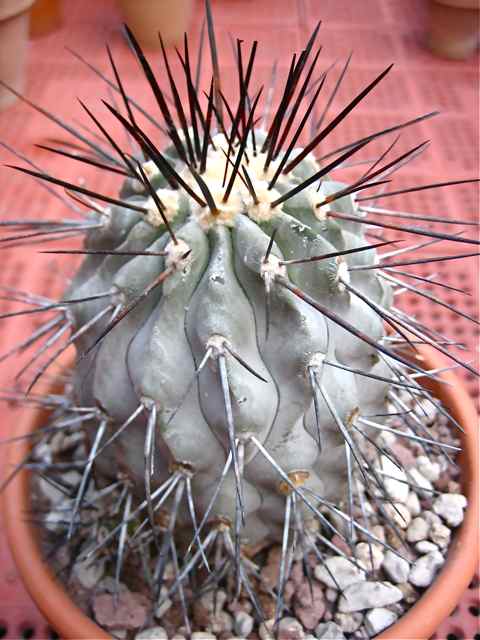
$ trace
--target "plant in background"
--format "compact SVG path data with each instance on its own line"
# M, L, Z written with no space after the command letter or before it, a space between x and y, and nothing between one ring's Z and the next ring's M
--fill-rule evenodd
M360 569L364 566L331 543L334 534L353 550L360 539L403 557L402 501L418 486L389 448L389 434L404 438L447 456L457 446L431 438L414 409L446 411L417 380L435 376L414 359L417 342L430 344L461 366L477 372L450 352L443 337L394 306L395 291L406 288L466 316L411 282L426 279L401 270L407 265L477 255L473 253L409 259L404 255L443 240L478 246L478 240L417 225L440 220L431 216L394 212L363 204L396 194L473 181L465 180L387 190L391 174L425 150L426 142L390 159L397 137L352 185L338 182L333 176L373 141L435 115L431 113L330 149L327 137L391 70L389 66L329 121L328 112L350 60L321 108L328 71L318 74L317 26L301 55L294 55L284 84L258 88L255 78L256 41L247 53L240 39L236 44L239 95L233 103L223 95L211 11L207 2L207 23L213 71L209 91L199 89L200 63L193 73L186 39L180 59L184 77L175 79L162 44L164 69L170 90L168 98L130 30L127 36L160 110L160 123L129 96L108 49L115 82L95 70L121 97L122 108L105 101L105 106L125 130L137 152L128 151L83 104L103 142L32 105L76 138L76 144L43 148L126 177L119 196L111 197L31 168L14 168L67 190L68 195L89 209L83 220L15 221L1 223L20 231L1 240L7 246L85 234L85 249L46 252L86 255L61 302L22 294L21 299L35 308L2 316L51 312L55 314L9 355L27 347L37 348L26 369L46 356L27 388L24 399L53 407L52 421L35 435L37 453L58 431L85 442L85 459L73 463L81 471L74 493L66 489L58 539L81 549L78 562L92 562L107 550L118 589L126 556L136 553L149 563L148 580L156 600L178 594L189 629L188 596L227 585L231 597L248 596L260 621L265 617L256 589L260 574L249 553L267 540L281 542L278 579L274 589L276 622L285 614L284 590L294 561L301 559L310 581L309 557L313 554L339 586L324 557L332 549ZM33 387L71 344L77 348L77 360L64 396L36 397ZM366 503L402 543L393 546L369 530ZM53 459L40 465L41 478L58 486L61 462ZM417 245L397 245L380 235L386 229L419 236ZM139 125L141 113L169 140L165 148ZM392 426L392 418L410 414L406 430ZM174 578L166 582L167 565L174 566ZM105 505L96 519L91 504ZM185 83L186 101L179 95L180 80ZM206 573L202 586L195 581L198 571ZM273 91L278 91L278 105L272 110Z

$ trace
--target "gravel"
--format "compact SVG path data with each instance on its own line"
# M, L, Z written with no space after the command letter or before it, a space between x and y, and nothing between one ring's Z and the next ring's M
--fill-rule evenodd
M398 616L396 613L388 609L381 607L370 609L370 611L365 615L365 628L370 636L374 636L390 626L397 620Z
M146 629L135 635L135 640L168 640L168 635L164 628L158 626L152 627Z
M315 630L315 637L321 640L345 640L345 636L340 626L333 622L329 622L325 623L322 623L317 626Z
M376 606L384 606L396 603L403 598L403 594L397 587L390 583L386 582L369 582L365 582L357 583L346 588L340 597L338 607L339 611L343 613L350 613L372 608Z
M232 576L222 582L219 589L195 595L187 585L184 594L189 603L189 620L192 627L192 640L244 640L315 640L349 640L372 637L389 627L417 600L433 581L444 563L454 529L463 521L467 500L461 495L455 469L433 449L427 457L419 445L385 432L380 441L392 454L392 459L373 450L368 453L379 474L387 476L385 487L388 500L375 488L365 487L360 473L355 479L362 502L355 496L356 519L374 536L371 540L364 530L357 530L355 539L349 544L337 533L329 539L334 548L319 544L322 560L311 552L302 561L301 544L292 559L291 574L286 583L284 603L286 607L281 613L277 635L273 631L276 601L271 591L277 588L281 550L278 545L266 546L252 558L258 571L251 584L268 619L260 624L244 587L236 600L228 595L235 591L235 581ZM91 562L77 562L74 566L68 587L81 607L115 637L139 640L184 640L190 635L185 623L178 593L168 593L177 571L171 561L167 562L164 573L165 582L156 604L152 602L141 564L132 563L129 554L118 585L112 577L111 564L106 559L115 557L117 546L113 544ZM65 512L72 501L56 487L39 478L36 485L36 499L45 511L45 530L64 533ZM45 460L68 454L74 460L86 454L83 440L66 435L62 438L57 437L51 449L43 443L40 450ZM96 501L98 522L89 545L97 544L108 531L100 525L110 506L120 494L120 490L106 501ZM429 428L430 437L446 441L450 438L443 416L437 416ZM64 485L79 485L81 475L71 470L60 476ZM71 559L63 547L54 558L55 568L68 566ZM381 503L384 512L405 539L403 544L376 507ZM91 481L86 500L93 500L99 489ZM149 556L148 570L153 574L157 558ZM345 533L343 521L335 520L335 526ZM402 471L391 459L399 460L406 466ZM83 554L88 547L85 540L79 547Z
M415 543L427 539L428 534L430 527L429 523L421 517L415 517L407 529L406 536L407 540L411 543Z
M444 563L444 556L438 551L433 551L423 556L420 556L414 563L409 574L409 581L414 585L418 587L427 587L432 583L437 571Z
M462 494L442 494L433 502L433 511L438 515L451 527L457 527L462 523L464 514L463 511L467 505L467 500Z
M410 569L410 565L409 562L390 550L386 551L383 564L383 569L390 580L395 583L402 583L407 581Z
M343 589L348 586L357 582L363 581L366 579L364 570L358 568L352 561L340 556L333 556L325 561L325 565L319 564L315 567L314 572L315 578L327 586L336 589ZM357 554L357 559L360 560L360 558Z

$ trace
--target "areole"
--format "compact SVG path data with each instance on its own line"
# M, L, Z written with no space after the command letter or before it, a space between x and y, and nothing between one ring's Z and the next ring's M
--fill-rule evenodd
M447 384L433 384L432 389L452 415L464 427L465 433L461 435L463 452L460 457L463 487L469 502L464 521L451 543L446 564L432 585L419 600L397 623L377 636L377 640L404 640L408 638L428 639L457 604L470 581L477 567L477 542L479 482L477 414L472 401L456 375L450 371L445 371L441 377ZM30 506L30 475L24 469L10 483L2 496L4 521L12 553L26 587L40 610L64 640L75 639L81 640L104 639L112 637L92 621L76 606L60 583L56 580L43 558L38 545L36 528L24 518ZM18 436L33 432L40 425L45 414L39 411L26 411L23 420L14 425L11 435ZM24 459L28 452L28 440L23 439L10 444L7 453L7 466L12 467ZM421 347L419 351L423 366L434 369L445 367L445 361L433 348Z

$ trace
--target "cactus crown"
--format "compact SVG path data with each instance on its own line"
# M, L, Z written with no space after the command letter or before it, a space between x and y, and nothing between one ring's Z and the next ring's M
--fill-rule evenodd
M200 564L209 568L211 585L222 580L229 566L261 617L262 611L251 584L257 573L244 552L266 539L282 540L281 572L276 591L278 618L283 610L282 592L291 567L290 540L306 554L330 547L334 532L351 545L360 531L372 541L387 547L357 519L354 510L354 474L362 474L369 495L393 530L399 531L383 506L390 500L382 464L397 465L381 437L389 431L387 410L404 411L398 392L406 389L415 402L437 403L415 378L432 375L404 353L418 340L431 344L458 363L431 331L392 305L394 290L407 285L393 270L409 261L397 256L439 239L473 244L477 241L397 222L379 222L374 207L363 207L364 190L372 202L400 191L384 191L394 171L426 149L426 142L388 161L393 144L351 185L342 184L331 176L372 141L434 115L427 114L325 152L328 135L389 72L389 66L327 123L328 99L320 117L314 115L325 91L326 71L314 79L320 49L316 50L317 27L299 57L294 55L276 107L270 114L273 88L254 88L256 41L246 56L241 40L236 48L239 94L232 105L222 93L211 13L207 2L208 31L213 63L212 80L205 100L192 74L187 38L181 59L188 100L182 102L162 44L163 60L172 99L168 101L134 35L127 28L127 35L162 114L162 124L152 119L169 139L164 150L139 127L135 113L142 107L126 93L110 51L109 56L123 110L104 103L139 149L135 156L125 151L85 105L85 110L105 140L105 145L54 118L87 148L81 154L57 148L51 150L126 176L120 195L115 198L34 170L16 168L65 189L82 204L92 208L83 224L65 220L42 232L34 221L30 228L46 237L85 231L84 261L60 303L37 301L38 312L54 309L57 315L42 326L29 345L50 334L49 342L32 357L53 349L29 386L27 393L70 344L76 344L78 356L68 400L49 398L56 410L49 429L82 428L88 443L87 459L64 535L70 540L82 535L82 511L93 472L105 491L120 486L123 512L109 520L109 534L84 553L91 559L111 540L118 539L116 577L119 581L127 527L136 524L129 542L155 543L159 551L153 589L160 590L166 563L188 540L173 588L182 590L185 578ZM430 239L378 255L376 251L390 242L374 234L372 230L395 229ZM215 545L223 545L223 563L211 570L208 557ZM412 432L407 437L444 449L449 446ZM308 122L312 123L307 145L297 146ZM72 336L59 347L61 336L69 329Z

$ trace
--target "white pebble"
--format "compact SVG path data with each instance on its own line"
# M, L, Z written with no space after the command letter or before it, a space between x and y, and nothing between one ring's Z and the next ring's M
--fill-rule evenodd
M216 636L211 632L204 632L199 631L192 633L192 637L191 635L192 640L216 640Z
M343 613L337 612L334 617L335 621L345 633L352 633L356 631L362 624L363 620L363 614L359 612L349 613Z
M227 595L225 591L220 589L216 591L210 591L206 593L199 598L199 603L209 612L213 613L215 608L216 614L222 610L227 599Z
M407 475L409 480L413 486L411 488L422 497L430 497L432 494L433 487L430 481L424 476L420 472L416 467L412 467L407 470Z
M365 572L355 566L352 562L345 558L340 556L334 556L327 559L324 564L318 564L314 570L314 574L317 579L328 587L336 589L343 589L349 585L366 579Z
M62 491L62 489L55 486L50 482L41 477L38 480L38 487L42 494L49 500L52 505L58 505L67 499L68 492L67 488ZM75 471L68 471L62 477L62 484L73 487L77 486L81 480L81 475Z
M444 559L441 553L437 551L434 551L418 558L413 564L409 576L409 582L418 587L428 587L432 582L439 567L443 565Z
M401 600L403 596L402 592L395 586L388 582L360 582L346 588L340 597L338 607L339 611L346 613L359 611L377 606L381 607L395 603Z
M230 614L225 611L218 611L213 615L212 615L206 628L207 631L210 631L216 634L223 634L227 632L232 632L233 626L232 618Z
M135 640L168 640L168 635L164 628L159 626L148 628L135 635Z
M276 633L274 633L273 629L275 621L274 618L267 620L260 625L259 630L259 635L262 640L273 640L275 637L278 640L305 640L305 633L301 624L296 619L289 617L285 617L280 620L278 624L278 629Z
M365 515L367 518L376 514L376 511L374 507L370 501L365 499L363 503L363 507Z
M414 411L419 417L423 421L427 420L427 424L432 424L435 420L438 414L438 411L434 404L426 399L419 399L415 404Z
M73 573L82 586L87 589L91 589L100 581L104 574L106 559L104 558L98 558L90 561L86 560L82 562L76 562L74 566Z
M155 609L154 614L155 617L160 620L171 607L173 602L168 598L167 599L168 589L164 586L162 586L160 592L158 599L158 603Z
M426 456L420 456L416 458L415 463L418 470L423 476L431 482L434 483L439 479L441 471L440 466L437 462L433 462Z
M71 508L71 504L69 500L65 500L59 503L58 507L48 512L44 519L44 525L46 529L53 532L64 529L65 513L68 513L68 509Z
M420 502L416 493L410 490L406 503L407 508L409 509L410 513L414 517L420 515L421 511L421 507Z
M429 538L434 544L443 549L449 546L451 535L451 530L445 525L441 523L435 523L431 525L429 534Z
M304 640L305 634L303 627L300 622L296 619L291 617L286 617L281 619L278 625L278 631L277 636L278 640Z
M168 598L163 600L162 601L156 608L154 614L157 619L161 619L165 614L171 607L172 605L172 601Z
M408 528L406 533L406 537L409 542L412 543L427 539L430 526L424 519L420 517L416 517L411 523Z
M384 559L384 554L381 546L373 543L370 544L366 542L361 542L356 545L355 549L355 553L358 563L368 571L376 571L381 567Z
M395 583L403 583L407 581L410 569L409 562L387 549L384 559L382 567L390 580Z
M395 505L389 503L385 505L384 509L386 513L393 521L397 526L402 529L406 529L409 525L411 521L411 514L409 510L406 505L400 503L396 503Z
M333 622L327 622L325 623L320 623L315 629L315 637L321 640L346 640L342 630L340 626Z
M382 447L389 448L397 441L397 437L393 433L385 431L383 431L378 435L377 440L377 444Z
M259 635L262 640L273 640L274 638L273 631L273 627L275 623L275 618L270 619L265 621L260 624L259 629Z
M385 529L383 526L379 525L375 525L369 529L372 535L373 536L379 540L383 542L385 542Z
M35 458L40 461L40 460L45 462L52 463L52 450L50 444L44 443L40 443L35 446Z
M327 588L325 591L325 597L327 601L331 603L335 602L338 596L338 592L336 589L332 588Z
M237 635L241 637L247 637L251 632L253 628L254 620L252 616L247 613L243 611L240 611L235 614L234 619L234 630Z
M463 510L467 505L467 500L462 494L443 494L437 498L433 504L433 511L440 516L452 527L456 527L460 525L463 520Z
M438 546L432 542L428 540L421 540L415 544L415 550L421 554L423 554L421 555L427 554L433 551L438 551ZM431 531L430 529L430 533L431 535Z
M396 621L398 617L396 613L385 608L380 607L369 610L365 617L365 627L370 636L374 636L390 626Z
M380 461L381 469L385 475L382 475L386 492L392 499L395 502L405 503L407 500L409 492L409 486L407 482L407 476L404 470L400 468L391 460L382 454Z
M427 510L422 513L422 517L426 520L429 525L438 524L442 524L442 522L439 516L431 511Z

